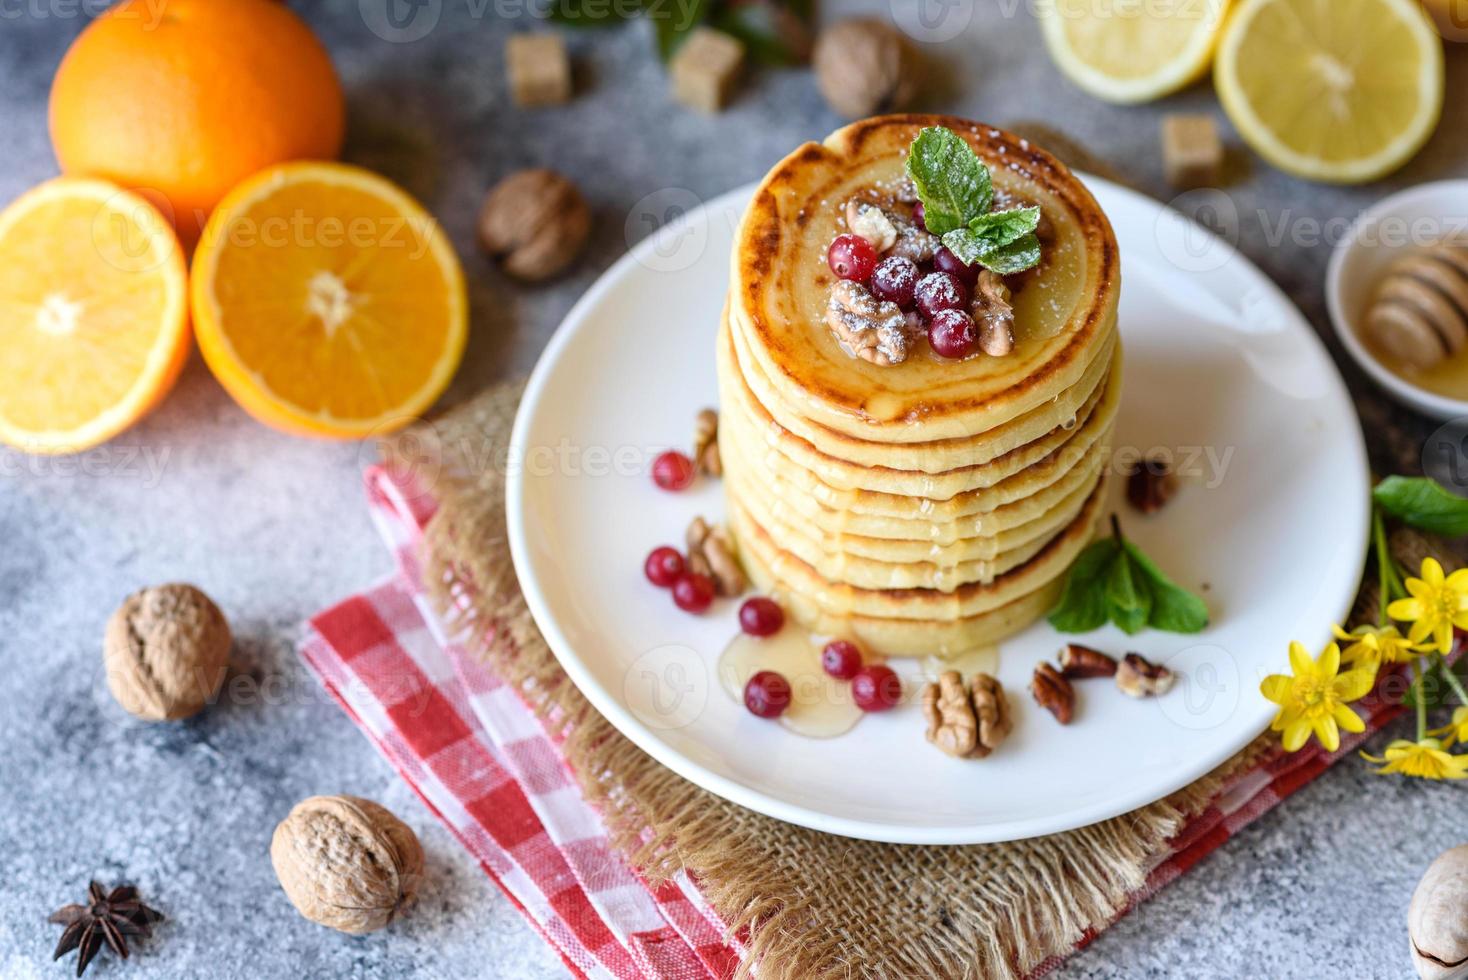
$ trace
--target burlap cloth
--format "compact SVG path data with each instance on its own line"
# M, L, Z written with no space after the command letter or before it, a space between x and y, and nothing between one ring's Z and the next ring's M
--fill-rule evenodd
M425 576L445 621L508 682L516 685L538 716L566 737L564 751L587 798L600 809L615 844L633 865L655 880L681 868L696 874L710 903L731 927L747 930L748 948L762 978L1022 977L1053 956L1068 954L1087 933L1113 922L1167 850L1168 839L1211 800L1230 776L1278 743L1267 734L1203 779L1158 802L1088 828L1025 841L983 846L904 846L856 841L785 824L722 800L662 767L604 721L566 677L533 622L515 579L508 548L503 497L509 436L522 385L495 386L435 422L412 429L385 447L389 462L411 468L441 503L426 535ZM1363 595L1354 619L1374 616L1374 596ZM1400 543L1402 558L1422 549L1421 538Z

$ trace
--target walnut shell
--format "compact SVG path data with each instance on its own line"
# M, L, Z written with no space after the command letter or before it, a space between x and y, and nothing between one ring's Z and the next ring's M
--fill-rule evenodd
M552 277L564 269L578 256L588 237L591 222L589 208L573 183L555 172L544 169L530 169L517 172L505 178L488 193L479 215L479 243L486 252L499 261L506 272L522 280L537 281Z
M838 22L821 33L814 48L813 63L819 88L831 108L846 117L855 119L904 108L918 90L919 65L914 51L899 31L889 24L874 18L856 18Z
M177 720L196 714L215 696L225 678L232 639L228 623L219 609L203 592L188 584L168 584L144 589L128 597L108 621L104 637L104 661L108 687L119 704L131 714L150 721Z
M269 853L281 887L297 910L308 920L351 934L363 934L383 928L413 901L423 873L424 858L421 846L413 831L387 810L374 802L351 796L315 796L298 803L275 830Z
M1468 976L1468 845L1461 845L1443 853L1429 867L1414 892L1408 912L1408 926L1413 962L1419 976L1427 980L1460 980Z

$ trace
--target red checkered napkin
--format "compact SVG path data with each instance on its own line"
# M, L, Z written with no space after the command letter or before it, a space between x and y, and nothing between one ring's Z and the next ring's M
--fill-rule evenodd
M365 474L372 519L398 560L394 576L314 617L301 652L306 663L358 725L578 976L678 980L730 977L743 951L686 874L655 890L614 851L597 812L582 798L558 746L515 692L441 631L424 593L416 551L435 501L379 466ZM1367 732L1344 738L1339 752L1328 754L1316 745L1291 755L1276 750L1230 781L1213 803L1184 827L1122 914L1176 878L1399 714L1401 707L1372 699L1358 705L1367 713ZM1063 960L1055 956L1033 974L1042 977Z
M415 547L433 510L432 501L395 482L380 468L366 474L372 516L398 560L398 574L316 616L301 651L304 660L358 725L561 956L571 971L579 976L687 980L730 977L739 954L724 938L725 928L686 877L654 890L613 851L598 815L581 797L555 744L515 693L439 631L421 586Z

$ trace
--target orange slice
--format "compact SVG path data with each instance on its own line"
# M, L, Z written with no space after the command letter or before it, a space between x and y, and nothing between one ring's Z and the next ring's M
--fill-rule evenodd
M187 278L183 253L168 221L142 197L99 179L59 178L33 188L0 213L0 440L28 452L54 454L81 451L108 440L135 422L165 397L188 355Z
M399 429L425 412L444 390L460 363L468 331L467 297L461 267L446 233L414 199L386 179L359 168L333 163L295 163L266 168L231 191L213 213L194 256L191 292L198 344L211 371L240 405L262 422L291 433L340 438L356 438Z

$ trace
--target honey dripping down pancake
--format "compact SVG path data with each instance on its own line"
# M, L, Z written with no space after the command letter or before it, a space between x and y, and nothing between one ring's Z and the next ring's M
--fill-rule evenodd
M798 149L772 169L757 190L737 233L731 284L715 351L721 404L718 438L731 526L747 571L760 588L779 597L797 623L811 630L858 639L875 653L899 656L954 656L1022 630L1050 608L1068 565L1091 539L1103 508L1112 429L1120 397L1121 349L1118 338L1119 254L1109 223L1087 190L1064 166L1034 145L993 128L950 117L910 115L867 119ZM878 305L892 282L872 279L871 255L898 256L929 272L953 256L934 256L933 220L911 202L935 194L921 160L908 158L936 146L982 163L989 171L974 230L1006 225L1011 251L1035 249L1008 266L986 251L972 280L973 316L985 331L1000 322L1006 335L981 334L982 353L940 357L955 350L941 330L924 340L916 313ZM957 304L918 295L924 327L932 329ZM843 315L880 310L887 333L851 332L877 322Z

